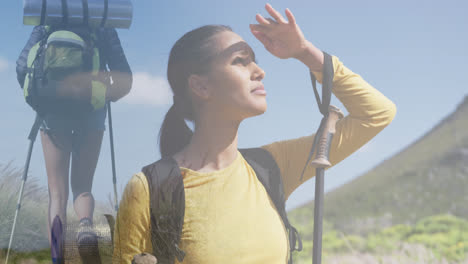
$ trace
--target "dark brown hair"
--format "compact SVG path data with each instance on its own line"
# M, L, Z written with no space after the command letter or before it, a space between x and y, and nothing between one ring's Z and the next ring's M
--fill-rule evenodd
M209 25L200 27L189 32L182 36L173 46L170 53L168 63L167 76L169 83L174 95L174 103L166 114L159 133L159 142L161 157L171 156L183 149L189 143L193 133L184 120L194 121L194 119L191 99L188 92L188 79L191 74L206 74L210 69L212 56L214 52L213 46L214 44L210 38L218 33L226 31L233 31L230 27L222 25Z

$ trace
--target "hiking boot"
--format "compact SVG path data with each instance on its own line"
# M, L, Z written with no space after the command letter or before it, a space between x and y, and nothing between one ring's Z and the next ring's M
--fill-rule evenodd
M83 264L100 264L101 262L99 251L98 242L98 237L94 230L93 225L91 219L87 218L80 219L80 221L77 232L76 238L78 250Z

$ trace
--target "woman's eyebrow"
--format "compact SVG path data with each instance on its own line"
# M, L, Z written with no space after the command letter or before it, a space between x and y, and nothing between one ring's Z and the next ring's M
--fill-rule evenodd
M221 51L218 56L221 56L227 58L231 57L234 53L240 52L245 53L252 57L253 60L255 60L255 54L251 47L245 42L243 41L241 41L236 43Z

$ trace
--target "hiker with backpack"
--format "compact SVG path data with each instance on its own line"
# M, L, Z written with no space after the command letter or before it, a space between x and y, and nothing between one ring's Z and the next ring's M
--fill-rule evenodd
M85 25L41 25L35 26L17 61L17 76L19 84L23 88L27 102L32 106L41 120L40 133L47 174L49 195L48 226L47 226L50 242L52 222L57 218L65 231L67 217L66 213L69 194L69 181L71 181L74 210L80 222L77 237L78 246L97 242L97 236L92 228L93 224L94 198L91 192L94 174L97 164L104 132L107 106L107 102L115 102L130 92L132 81L132 73L121 45L117 32L114 28L91 28Z
M127 184L120 205L114 235L113 263L130 263L134 255L146 252L153 254L160 263L292 263L292 251L301 249L300 239L296 229L289 223L285 209L285 201L297 187L314 176L315 171L313 167L308 166L301 181L301 173L316 135L275 142L258 148L238 149L238 127L244 119L262 114L266 111L266 95L268 88L261 83L266 74L256 63L255 54L248 44L228 27L219 25L208 25L190 31L177 40L171 50L168 62L167 77L174 95L174 102L167 113L160 130L160 145L161 159L143 168L141 172L134 175ZM336 123L336 132L331 143L329 159L333 166L354 152L375 136L392 121L397 109L393 103L359 76L344 66L338 58L333 56L333 92L350 113ZM256 15L257 24L250 25L251 32L271 54L281 59L294 58L304 63L320 83L325 54L305 38L290 10L286 9L286 19L268 4L265 8L272 18ZM184 121L191 120L195 126L193 132ZM293 87L282 87L293 91Z

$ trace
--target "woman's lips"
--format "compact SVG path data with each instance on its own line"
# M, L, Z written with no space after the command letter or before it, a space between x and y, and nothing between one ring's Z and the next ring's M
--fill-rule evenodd
M266 95L266 92L263 85L261 85L251 91L251 93L253 93L259 95Z

